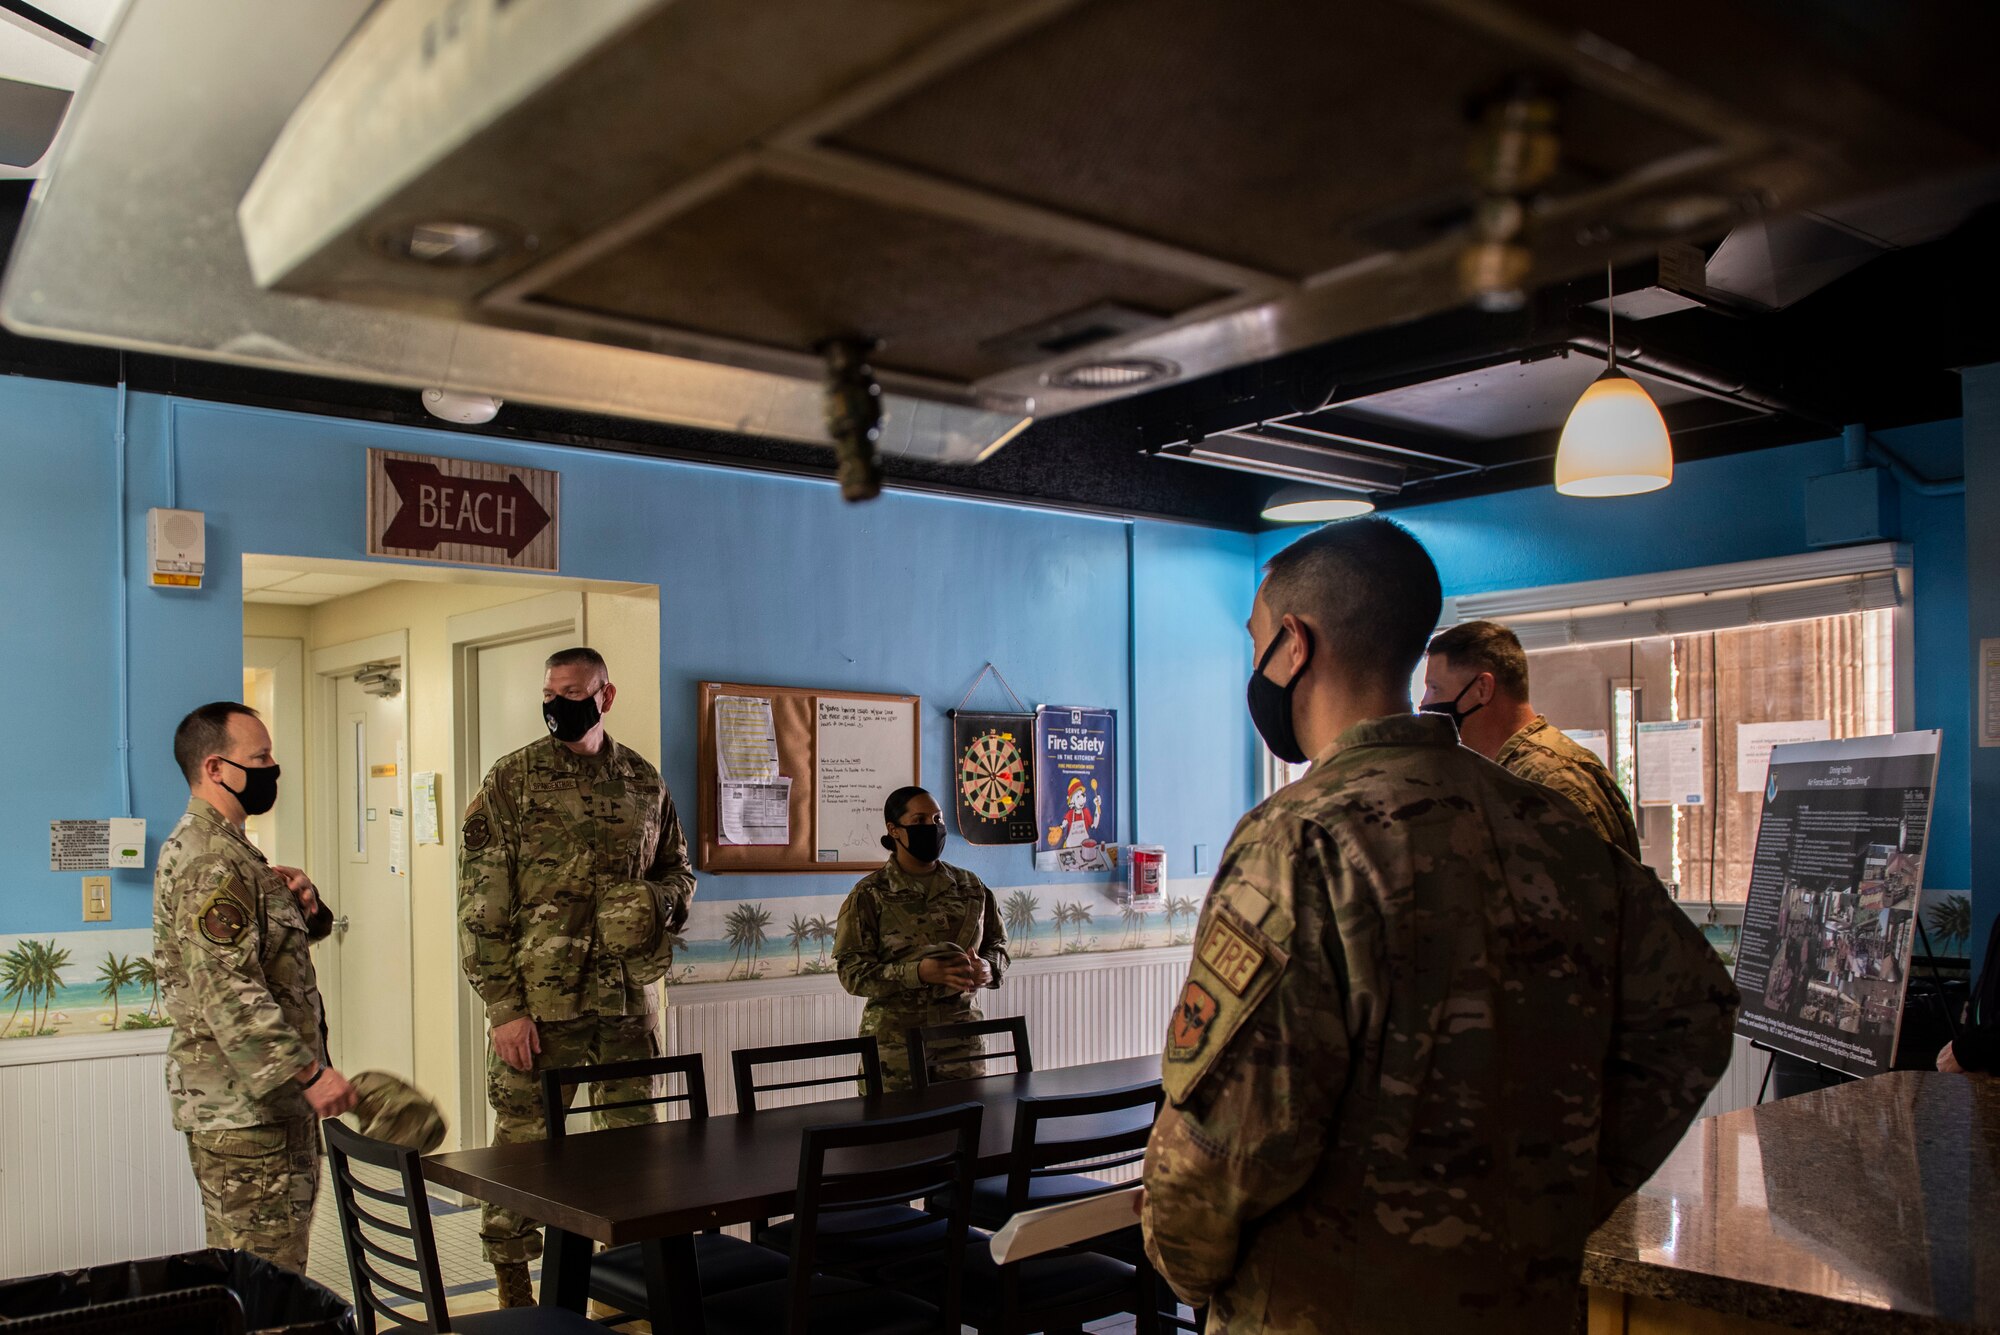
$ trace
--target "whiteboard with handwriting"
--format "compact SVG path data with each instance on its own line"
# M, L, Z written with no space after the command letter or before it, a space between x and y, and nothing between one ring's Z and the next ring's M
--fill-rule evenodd
M823 697L817 701L816 742L816 861L821 863L866 862L885 858L881 845L884 801L894 789L915 783L915 702L863 700Z

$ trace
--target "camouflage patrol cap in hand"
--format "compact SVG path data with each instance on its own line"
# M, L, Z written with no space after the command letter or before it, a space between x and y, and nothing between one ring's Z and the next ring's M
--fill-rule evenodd
M431 1100L399 1077L382 1071L367 1071L354 1076L350 1082L357 1095L353 1112L362 1135L426 1153L433 1151L443 1142L447 1127L444 1119Z
M660 943L661 924L656 887L643 880L619 880L600 883L596 921L598 941L604 952L614 959L625 960L650 955Z

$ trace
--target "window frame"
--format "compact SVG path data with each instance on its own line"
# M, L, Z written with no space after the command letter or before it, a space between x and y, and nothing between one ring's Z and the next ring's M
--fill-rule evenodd
M1437 630L1443 630L1465 621L1563 613L1574 609L1619 603L1803 583L1837 577L1892 573L1896 579L1897 603L1892 609L1892 727L1900 733L1914 728L1914 652L1912 554L1908 543L1883 542L1719 565L1650 572L1612 578L1445 597ZM1257 797L1261 803L1292 779L1285 766L1258 741Z

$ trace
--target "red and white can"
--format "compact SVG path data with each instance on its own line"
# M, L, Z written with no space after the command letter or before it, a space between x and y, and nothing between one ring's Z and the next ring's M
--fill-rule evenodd
M1136 901L1155 899L1162 895L1165 879L1165 847L1155 845L1129 845L1128 850L1128 887L1131 898Z

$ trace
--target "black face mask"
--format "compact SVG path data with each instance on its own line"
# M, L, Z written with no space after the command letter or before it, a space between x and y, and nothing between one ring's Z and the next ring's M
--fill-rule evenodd
M235 797L247 816L261 815L271 810L275 804L281 768L275 764L259 767L247 767L221 756L216 758L239 769L244 774L244 787L236 790L217 780L218 785Z
M1282 628L1267 648L1250 679L1247 692L1248 709L1254 726L1271 752L1281 760L1290 764L1303 763L1307 757L1297 738L1293 721L1292 699L1297 683L1311 660L1311 643L1307 638L1307 660L1289 682L1281 686L1264 675L1264 670L1286 633Z
M548 730L557 740L567 743L578 742L596 726L602 716L595 699L595 695L578 700L558 695L544 702L542 712Z
M937 861L945 844L946 832L941 824L927 824L899 826L904 832L907 842L907 851L913 860L925 864Z
M1450 718L1461 731L1466 718L1484 708L1486 701L1462 710L1458 703L1478 678L1476 674L1450 701L1439 701L1420 706L1419 712L1429 713Z

